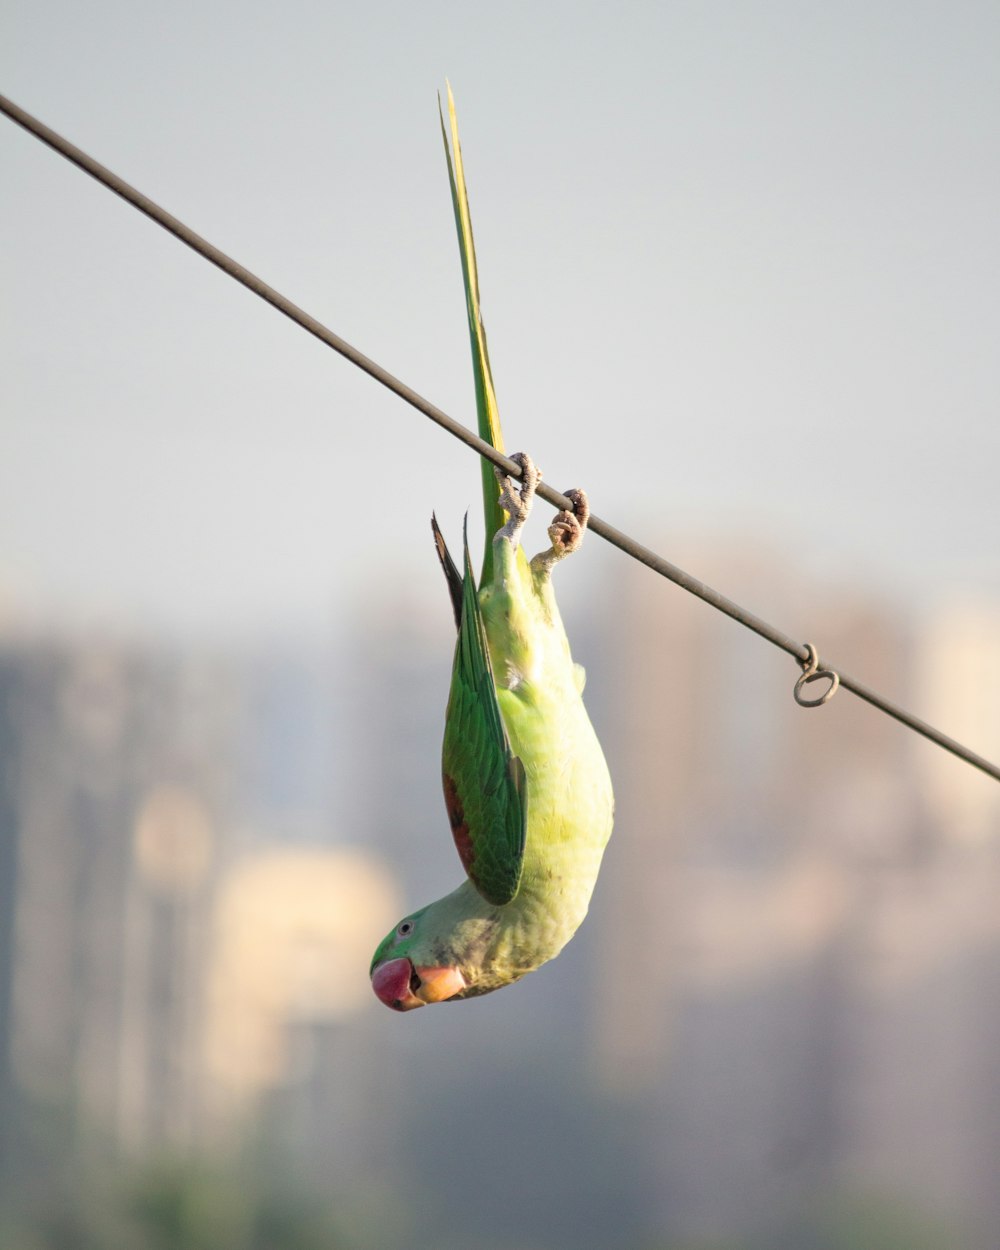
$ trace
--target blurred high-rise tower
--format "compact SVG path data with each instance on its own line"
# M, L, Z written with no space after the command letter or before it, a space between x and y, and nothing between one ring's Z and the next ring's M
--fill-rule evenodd
M1000 936L993 904L1000 882L996 786L843 691L824 708L805 712L792 701L796 664L728 620L637 569L623 568L607 619L608 752L619 798L615 834L595 906L601 995L592 1022L595 1075L622 1102L642 1107L650 1135L648 1188L660 1196L662 1222L677 1235L731 1237L740 1230L773 1227L776 1210L791 1214L812 1193L871 1186L948 1211L996 1212L996 1186L984 1175L996 1153L995 1110L1000 1067L984 1055L1000 1053L995 975ZM981 614L922 634L919 621L906 625L875 600L802 577L777 579L765 553L727 544L705 545L686 558L711 584L820 645L825 658L997 755L1000 743L985 676L990 652ZM981 710L956 725L969 702ZM974 825L979 841L961 841Z

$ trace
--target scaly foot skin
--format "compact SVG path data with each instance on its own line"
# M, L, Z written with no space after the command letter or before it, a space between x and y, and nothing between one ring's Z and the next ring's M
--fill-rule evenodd
M501 489L500 505L508 514L508 519L498 534L508 539L514 548L518 545L522 528L530 513L537 484L541 477L541 472L526 453L518 452L509 457L522 469L522 476L515 487L515 480L496 466L494 471Z
M571 489L564 493L573 503L573 511L559 511L548 529L551 547L535 556L531 562L533 569L548 573L556 563L577 550L581 544L590 513L589 502L583 489Z

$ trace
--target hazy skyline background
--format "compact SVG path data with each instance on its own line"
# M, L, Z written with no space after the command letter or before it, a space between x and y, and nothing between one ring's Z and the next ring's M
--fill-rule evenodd
M475 420L459 272L434 96L447 74L457 94L497 390L510 446L529 448L555 485L586 484L597 512L685 564L688 534L740 532L771 542L777 570L792 560L918 606L954 592L1000 594L996 549L1000 308L999 10L987 4L524 5L483 8L336 5L80 6L8 3L0 62L3 90L458 418ZM478 486L470 453L8 121L0 129L4 239L3 419L0 423L0 595L14 621L230 634L234 627L329 630L359 580L413 579L436 588L425 519L433 505L453 535ZM605 554L599 541L565 580L567 596L600 594Z
M445 826L438 759L454 628L426 523L433 507L452 541L471 506L478 545L478 468L471 453L9 122L0 123L3 320L0 333L0 854L0 1240L18 1250L197 1250L606 1250L944 1250L994 1250L1000 1150L1000 787L845 693L819 713L793 705L794 662L594 539L557 573L560 602L616 788L616 827L587 922L563 956L503 995L401 1019L379 1007L368 987L368 954L396 916L453 886L461 873ZM475 415L460 273L434 96L449 76L458 102L493 364L509 447L530 450L555 486L586 485L595 511L989 758L1000 758L999 396L1000 392L1000 10L986 4L260 5L47 4L4 5L0 88L439 405L471 425Z

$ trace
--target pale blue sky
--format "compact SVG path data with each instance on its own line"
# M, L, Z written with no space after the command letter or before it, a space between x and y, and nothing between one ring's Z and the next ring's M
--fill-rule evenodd
M493 364L509 445L530 449L556 485L586 484L601 515L679 559L687 536L709 531L771 542L776 562L811 563L916 603L960 588L1000 595L1000 143L1000 8L991 3L335 4L6 2L0 53L0 89L151 196L455 416L474 421L460 279L434 95L448 75L458 98ZM0 119L4 316L0 349L0 608L49 618L226 632L237 622L325 626L365 577L411 577L439 593L425 522L432 505L453 534L479 483L470 453L6 120ZM614 566L595 556L569 579L581 587Z

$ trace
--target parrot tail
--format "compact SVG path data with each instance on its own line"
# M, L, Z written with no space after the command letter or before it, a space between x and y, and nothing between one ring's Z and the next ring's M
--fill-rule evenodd
M461 255L475 382L479 436L503 453L504 447L480 307L478 273L454 100L449 83L447 96L451 143L449 138L439 95L439 113L449 172L452 199ZM491 464L483 458L481 465L486 539L480 585L488 584L492 578L493 566L492 538L505 522L506 517L500 503L499 488Z

